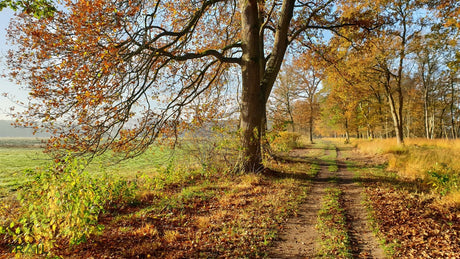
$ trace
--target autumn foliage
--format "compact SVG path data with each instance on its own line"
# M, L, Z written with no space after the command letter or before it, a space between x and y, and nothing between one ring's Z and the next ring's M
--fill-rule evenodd
M217 22L198 23L198 19L203 12L210 11L207 15L212 16L218 14L231 20L238 20L238 13L225 3L213 10L208 10L211 3L200 5L186 1L178 3L144 3L137 1L116 2L110 1L63 1L63 10L55 13L53 17L39 19L21 14L11 26L10 37L21 47L10 55L11 74L20 82L29 83L32 100L26 115L18 117L17 123L38 129L44 128L53 134L48 146L52 150L66 149L79 153L103 152L108 148L118 151L124 151L129 156L141 152L160 135L173 135L183 122L211 114L218 116L214 109L225 102L225 98L217 98L220 94L219 82L224 82L223 71L227 66L208 56L205 50L211 47L224 48L228 42L215 42L219 39L236 37L238 33L234 28ZM209 100L206 104L186 111L182 109L186 104L203 102L196 99L199 94L202 100ZM204 58L188 62L189 52ZM199 31L200 35L190 34L190 30ZM231 51L232 47L228 45L224 52Z
M394 249L396 256L417 255L416 251L432 257L448 257L458 254L458 203L452 202L442 209L434 200L458 199L458 171L450 157L445 162L439 152L408 153L420 149L417 144L407 148L409 137L438 138L458 138L460 134L460 99L459 6L457 1L423 0L311 0L239 0L166 1L126 0L61 0L54 8L47 0L33 1L0 1L0 9L7 6L23 11L12 20L8 34L15 47L8 55L8 76L29 90L30 98L25 112L16 116L16 125L51 133L46 149L53 154L55 163L44 169L26 170L32 178L0 211L0 249L33 249L51 256L110 257L264 257L285 218L292 215L305 197L318 170L340 171L351 158L351 154L339 165L335 157L327 169L325 159L340 151L334 144L315 145L313 135L343 135L348 143L351 136L397 140L398 145L388 152L396 155L362 178L370 203L378 212L375 217L387 239L401 246ZM123 158L132 158L150 150L145 160L153 165L152 145L159 139L189 151L161 162L161 166L141 175L132 166L127 170L133 179L127 180L89 175L74 159L74 155L86 155L93 159L105 153ZM310 142L300 148L312 148L314 155L274 156L264 160L264 149L288 155L288 151L299 146L300 132L309 134ZM402 177L409 169L409 156L415 159L436 158L415 174L413 182ZM347 221L343 210L325 210L324 215L337 214L335 221ZM401 179L385 171L383 177L376 175L386 167L400 172ZM337 200L335 207L341 206L338 192L329 197ZM368 170L366 161L356 170ZM456 152L438 148L444 155ZM345 232L334 239L342 240Z
M62 1L54 15L36 18L25 14L19 15L10 28L9 36L19 48L9 55L10 75L31 90L31 100L24 116L19 116L17 124L47 130L53 135L49 143L49 150L70 150L76 153L100 154L108 150L120 151L128 158L142 152L160 136L177 136L183 126L208 117L222 118L219 107L226 107L226 101L240 94L239 103L242 169L246 171L259 170L263 167L261 143L266 107L279 71L289 48L303 53L306 49L316 49L327 37L324 31L340 36L340 29L359 32L364 35L381 21L366 3L355 4L348 1L317 1L313 2L289 1L178 1ZM241 85L236 84L235 75L240 71Z

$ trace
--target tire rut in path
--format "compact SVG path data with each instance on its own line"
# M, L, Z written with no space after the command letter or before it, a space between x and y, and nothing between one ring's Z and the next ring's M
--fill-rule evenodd
M269 258L311 258L316 257L319 247L317 243L319 236L318 232L315 227L317 222L317 216L322 203L322 197L324 197L326 189L331 186L330 179L332 175L327 169L327 165L320 163L320 169L317 175L311 182L311 188L306 200L301 206L298 211L297 216L289 218L287 222L284 224L284 228L280 234L280 239L277 241L269 252ZM330 152L327 149L326 153Z
M369 220L367 218L367 211L365 207L362 203L362 197L363 187L354 181L352 173L348 171L345 163L340 160L340 151L337 150L338 157L337 158L337 162L339 169L337 173L339 187L343 193L344 204L343 204L348 225L348 234L350 238L352 251L354 258L386 258L385 253L379 244L371 229Z
M348 171L345 163L340 158L340 150L337 149L337 157L336 159L339 170L335 173L329 172L327 163L319 160L320 170L317 176L311 181L311 188L306 200L299 209L297 216L291 218L285 223L283 231L280 234L280 238L269 251L269 258L316 258L321 256L318 253L320 246L318 242L320 235L315 227L317 223L319 209L321 208L327 188L334 186L341 189L343 193L343 204L348 224L348 232L351 242L353 258L376 258L374 259L386 258L385 254L371 230L370 224L367 218L367 211L365 207L362 203L362 197L363 187L354 181L352 173ZM333 184L329 181L333 176L337 177L337 183ZM325 150L325 155L328 155L329 151Z

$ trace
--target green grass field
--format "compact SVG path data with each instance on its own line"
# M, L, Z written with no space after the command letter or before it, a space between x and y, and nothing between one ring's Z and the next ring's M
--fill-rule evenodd
M4 143L7 142L3 140L0 143L4 144L0 146L0 197L4 197L10 192L16 189L28 179L25 171L28 169L33 169L41 167L47 164L51 158L43 153L43 149L32 145L28 147L17 145L12 145L12 143L17 143L19 142L8 141L6 146ZM26 141L21 140L22 145ZM31 144L35 141L31 140Z
M0 138L0 198L7 196L13 192L21 185L30 179L27 171L44 168L51 162L51 157L47 154L43 153L43 149L40 145L42 140L34 138ZM129 179L136 176L136 174L142 174L151 175L163 170L169 166L177 160L181 151L174 152L167 148L153 147L140 156L132 159L120 161L116 158L108 154L93 160L85 170L92 174L100 174L104 173Z

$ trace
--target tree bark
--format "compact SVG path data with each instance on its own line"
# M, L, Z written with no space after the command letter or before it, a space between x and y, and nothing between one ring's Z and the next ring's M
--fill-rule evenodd
M425 88L424 93L424 112L425 126L426 138L429 139L430 139L429 115L428 112L428 90L429 89Z
M310 108L309 121L309 140L312 145L313 143L313 117L314 109L313 104L314 106L313 98L314 97L310 96L309 104Z
M242 58L241 60L242 90L240 124L242 149L240 155L241 169L246 172L259 171L263 168L262 159L262 142L263 123L265 114L266 104L283 61L286 50L289 43L288 38L289 27L293 14L295 0L284 0L282 6L278 25L276 29L274 42L272 50L267 61L264 56L263 31L262 16L264 2L259 0L240 0L241 20L242 31L241 29Z
M260 83L262 78L260 64L262 60L260 48L259 31L260 26L259 21L258 7L257 0L242 0L240 3L241 7L242 33L242 48L243 52L241 65L242 83L241 115L240 125L242 150L240 156L240 160L242 164L242 170L247 171L259 171L262 167L261 138L262 122L265 110L265 101Z
M395 99L393 94L391 91L391 85L390 87L391 79L391 74L387 73L386 76L386 80L384 84L388 101L390 107L390 111L393 121L394 128L396 136L397 144L400 145L404 145L403 134L402 111L402 100L403 100L401 88L397 89L399 107L397 108L395 103Z
M455 110L456 108L455 103L455 99L454 99L456 95L455 90L454 84L453 79L454 81L452 74L450 77L451 96L450 104L451 126L451 135L452 139L457 139L456 125L455 120Z
M400 110L398 109L396 109L393 95L391 93L388 97L390 106L390 111L392 116L397 143L398 145L402 145L404 144L403 135L403 129L402 120L400 115L398 111Z
M350 138L348 123L348 119L345 119L345 144L351 143L350 142Z

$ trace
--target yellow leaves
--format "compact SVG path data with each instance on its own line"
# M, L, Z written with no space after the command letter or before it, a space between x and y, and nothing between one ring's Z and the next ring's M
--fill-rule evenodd
M110 63L108 63L108 62L104 60L103 63L103 65L105 69L103 69L103 71L107 71L109 69L110 65Z

